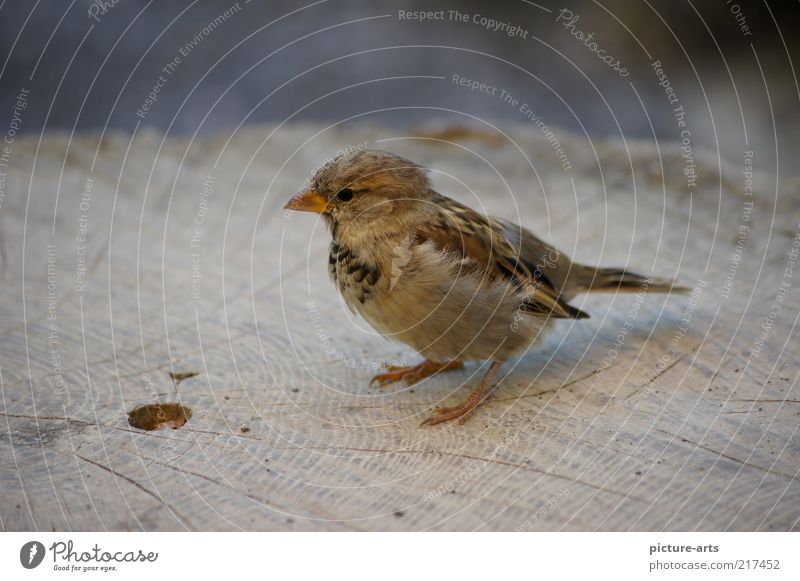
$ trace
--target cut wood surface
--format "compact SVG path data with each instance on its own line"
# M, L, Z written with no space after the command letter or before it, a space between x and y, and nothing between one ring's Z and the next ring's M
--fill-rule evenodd
M457 129L437 124L415 134L366 125L253 126L214 138L165 137L156 132L29 136L15 140L0 201L1 319L0 526L7 530L792 530L800 529L800 406L798 332L800 277L799 182L776 183L754 154L750 179L746 159L724 161L711 151L680 152L680 144L648 141L593 141L558 132L568 165L542 133L529 127ZM581 262L627 267L653 276L674 277L693 290L689 295L605 294L578 297L573 304L591 315L588 320L562 321L524 356L501 367L496 395L465 425L418 426L435 406L456 404L474 386L485 368L472 364L411 386L369 387L369 380L386 363L419 361L411 350L383 339L346 309L327 275L328 232L314 214L285 214L283 205L317 166L340 150L365 144L398 153L431 168L436 189L487 213L520 222ZM127 414L142 404L179 403L191 409L191 419L180 428L145 431L129 426Z

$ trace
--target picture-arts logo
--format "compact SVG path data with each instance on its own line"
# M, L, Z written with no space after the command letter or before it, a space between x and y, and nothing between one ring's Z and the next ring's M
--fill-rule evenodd
M45 548L43 544L37 541L30 541L23 545L20 551L20 561L23 567L27 569L33 569L40 565L44 558L45 554Z

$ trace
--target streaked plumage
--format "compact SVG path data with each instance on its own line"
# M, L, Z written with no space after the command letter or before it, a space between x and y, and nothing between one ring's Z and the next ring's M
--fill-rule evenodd
M649 291L666 292L674 288L670 281L656 281L619 269L601 269L574 264L563 254L527 230L505 220L485 216L433 190L424 169L414 163L387 152L370 150L338 158L322 167L313 177L311 188L292 199L286 208L321 212L332 233L329 261L330 275L346 303L384 336L407 344L432 362L489 360L495 363L481 385L464 405L437 411L426 423L467 418L491 391L487 384L499 364L524 351L555 318L581 319L589 316L567 303L576 293L599 290L614 291L639 290L646 281ZM376 377L377 381L414 380L441 369L441 364L430 363L415 371L394 370Z

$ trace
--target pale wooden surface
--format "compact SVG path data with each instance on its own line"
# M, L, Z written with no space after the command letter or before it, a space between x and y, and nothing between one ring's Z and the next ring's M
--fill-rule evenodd
M468 149L423 139L375 142L383 137L413 137L375 128L304 126L260 127L191 143L143 130L131 141L128 135L31 137L15 142L0 213L2 252L2 438L0 442L1 527L8 530L37 529L502 530L783 530L800 528L798 345L799 267L781 304L776 302L800 218L798 182L777 186L765 174L756 175L752 221L728 298L722 290L734 259L744 200L743 162L723 164L720 182L716 154L695 151L701 181L690 198L676 144L644 142L594 142L595 152L587 141L559 134L574 169L565 175L551 145L529 125L509 132L536 170L502 136L446 132ZM577 303L592 319L558 324L552 334L525 357L502 368L498 395L467 424L420 429L417 425L436 404L456 402L477 379L478 367L451 373L413 388L369 389L370 365L396 359L416 360L412 352L376 337L345 310L326 274L328 235L312 215L283 216L282 206L315 166L342 146L367 141L437 169L434 178L441 191L497 215L521 221L579 259L678 277L688 287L704 283L694 308L686 297L647 296L638 308L635 295L578 297ZM145 433L128 427L125 411L158 399L191 406L193 418L183 429ZM199 242L200 297L192 299L192 230L206 174L215 176ZM82 213L87 217L87 287L76 293L77 241ZM782 308L761 350L755 342L773 303ZM48 243L55 244L55 278L48 294ZM87 176L94 180L90 208L79 207ZM53 350L62 361L64 390L57 388ZM614 343L630 315L636 319L620 348ZM175 386L167 372L200 372ZM50 298L56 319L48 320Z

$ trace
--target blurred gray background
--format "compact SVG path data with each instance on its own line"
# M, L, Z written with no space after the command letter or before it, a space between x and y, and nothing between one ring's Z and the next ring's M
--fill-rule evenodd
M44 0L0 3L0 125L10 124L20 90L30 90L21 132L117 129L130 132L148 126L179 134L230 132L242 123L294 120L340 120L353 116L402 128L445 117L464 123L466 114L511 123L528 123L518 109L499 98L502 89L529 105L548 125L597 138L680 138L672 108L650 64L659 59L686 111L694 145L717 149L738 163L747 149L756 149L756 170L796 175L799 92L791 61L798 62L798 2L571 0L565 3L513 1L477 2L367 1L331 0L317 2L198 0L191 2L160 2L140 0ZM592 33L597 45L631 72L622 78L570 32ZM451 83L454 73L498 88L494 96ZM400 18L400 11L445 10L445 19L421 22ZM515 37L480 25L481 16L519 28ZM569 29L558 18L562 7L580 17ZM449 18L448 9L467 14L468 23ZM155 86L159 90L147 111L142 110ZM178 56L182 60L166 75L163 70Z

